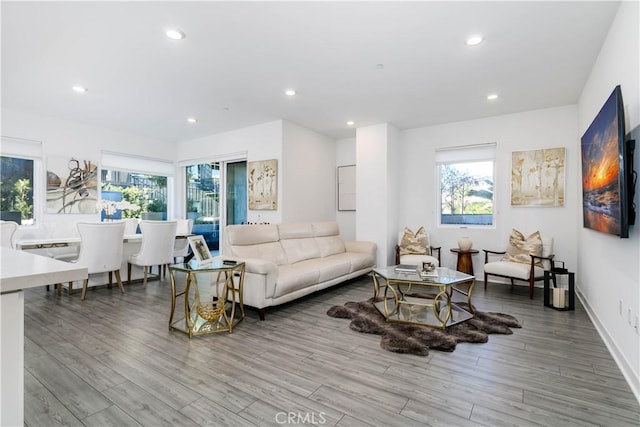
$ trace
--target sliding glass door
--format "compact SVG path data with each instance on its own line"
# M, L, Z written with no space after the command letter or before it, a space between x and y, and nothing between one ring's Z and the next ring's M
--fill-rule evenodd
M203 235L211 251L215 253L219 250L221 232L226 224L237 224L246 222L247 214L246 169L246 161L237 161L233 162L215 162L186 166L186 217L194 220L193 234Z
M246 161L226 163L226 194L225 198L226 202L226 225L247 223L247 174L246 176L247 166Z

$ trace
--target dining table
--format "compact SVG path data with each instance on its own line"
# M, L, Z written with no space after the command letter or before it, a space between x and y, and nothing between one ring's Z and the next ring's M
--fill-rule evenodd
M55 250L68 247L79 247L81 244L81 239L79 235L56 236L34 237L24 238L16 240L15 245L16 249L23 251L41 254L47 254L47 250ZM123 238L123 256L121 268L123 282L129 282L128 272L128 260L129 256L137 253L140 249L144 234L138 233L136 234L125 234ZM92 275L88 284L89 288L96 286L102 286L107 284L107 273ZM142 280L143 274L143 267L133 266L131 280L135 281ZM70 293L74 291L72 281L56 282L62 284L61 288ZM176 240L185 239L194 234L188 233L176 234ZM149 280L159 279L159 275L149 275ZM62 260L69 261L69 256L65 256Z

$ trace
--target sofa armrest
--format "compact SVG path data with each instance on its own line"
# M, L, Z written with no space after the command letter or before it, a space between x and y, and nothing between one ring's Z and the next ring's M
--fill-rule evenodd
M243 258L229 257L225 256L224 259L226 259L245 263L245 273L265 274L265 275L277 273L278 268L277 264L270 261L258 258Z
M376 254L377 247L376 243L368 241L344 241L346 252L352 252L363 253L371 255L375 260Z

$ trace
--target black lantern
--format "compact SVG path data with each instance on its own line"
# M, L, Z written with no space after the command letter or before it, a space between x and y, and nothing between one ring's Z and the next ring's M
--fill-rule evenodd
M552 266L550 271L544 271L544 306L558 310L575 310L575 272L569 272L562 261L552 261Z

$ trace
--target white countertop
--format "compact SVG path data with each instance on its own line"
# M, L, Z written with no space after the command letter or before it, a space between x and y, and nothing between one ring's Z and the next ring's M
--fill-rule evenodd
M2 294L28 288L77 280L83 280L87 278L88 272L87 268L71 263L56 260L48 257L6 248L2 248L0 254L1 265L0 272L0 292Z

